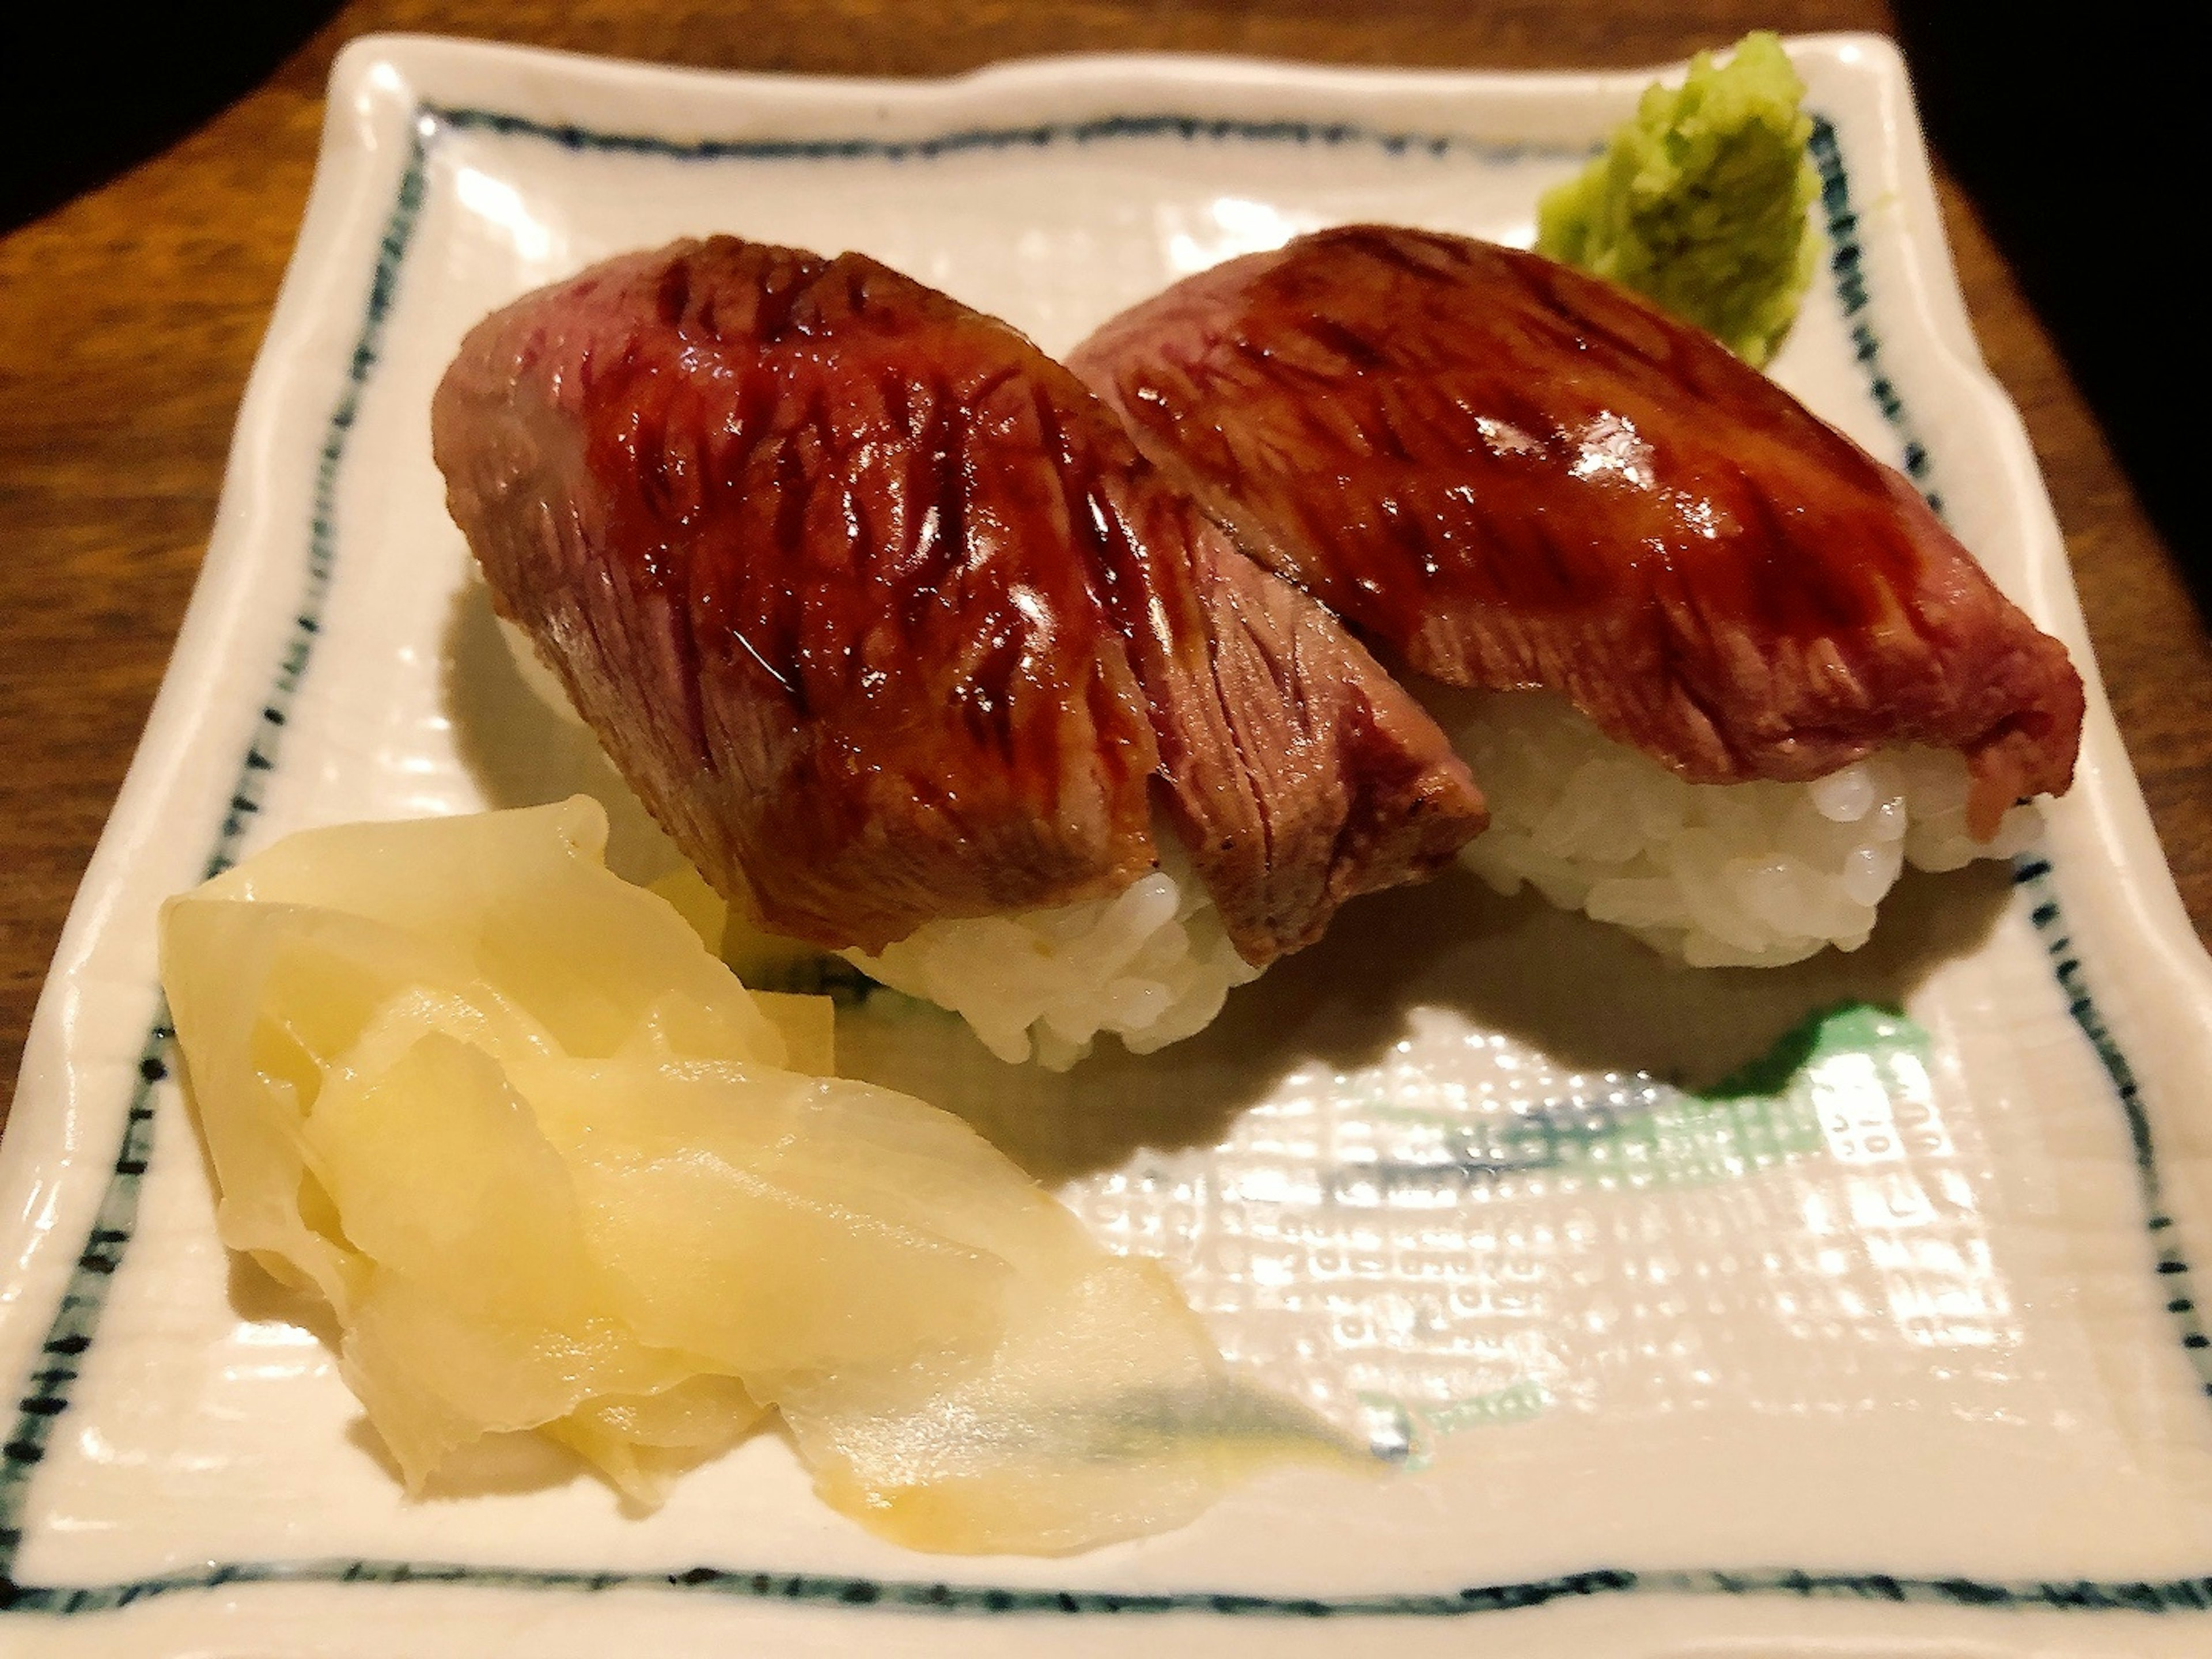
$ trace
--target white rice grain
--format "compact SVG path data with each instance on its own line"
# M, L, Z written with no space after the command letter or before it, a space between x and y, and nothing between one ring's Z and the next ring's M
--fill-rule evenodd
M1219 1012L1229 990L1257 976L1259 971L1237 955L1206 892L1171 835L1160 833L1161 866L1111 897L1009 915L933 921L875 956L848 950L843 957L878 981L957 1012L998 1058L1014 1064L1033 1058L1049 1070L1065 1070L1088 1053L1099 1033L1113 1034L1133 1053L1146 1054L1199 1031Z
M1640 752L1608 738L1564 699L1547 692L1507 692L1455 702L1455 740L1491 806L1493 823L1461 854L1466 865L1503 894L1530 883L1553 903L1626 928L1656 949L1698 966L1780 965L1801 960L1827 946L1855 951L1869 937L1879 906L1907 863L1932 872L1954 869L1976 858L2008 858L2035 839L2041 818L2033 804L2011 808L1991 842L1976 842L1966 831L1968 772L1962 755L1916 746L1887 750L1809 783L1687 784Z

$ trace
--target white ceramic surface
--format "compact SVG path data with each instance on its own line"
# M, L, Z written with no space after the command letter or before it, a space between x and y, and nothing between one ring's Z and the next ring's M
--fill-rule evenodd
M1686 973L1584 921L1493 898L1463 878L1353 907L1326 942L1239 994L1213 1031L1145 1062L1109 1056L1059 1079L997 1066L951 1023L881 997L840 1017L850 1062L976 1117L1115 1244L1169 1261L1232 1357L1370 1436L1375 1476L1278 1475L1177 1533L1061 1560L927 1559L892 1550L818 1505L780 1440L751 1442L641 1522L560 1458L521 1444L429 1502L403 1501L320 1343L214 1241L204 1174L160 1042L151 920L160 897L292 828L538 800L587 786L614 799L618 860L641 875L667 854L583 744L527 699L500 652L428 455L427 398L463 330L489 307L611 252L711 229L878 256L1025 328L1049 351L1175 276L1326 222L1377 217L1526 241L1535 203L1632 105L1646 76L1346 73L1196 58L1021 64L950 83L830 82L688 74L450 42L386 38L343 55L308 218L243 410L208 562L143 747L70 921L34 1027L0 1165L0 1377L26 1379L0 1465L0 1653L2204 1653L2212 1631L2212 1370L2188 1267L2212 1242L2212 971L2185 919L2096 688L2078 785L2017 866L1907 884L1867 951L1776 973ZM1950 269L1901 67L1884 42L1844 36L1792 43L1811 93L1831 258L1774 372L1826 416L1916 473L2005 586L2090 665L2061 546L2017 420L1979 365ZM1715 1080L1843 1004L1788 1083L1723 1099Z

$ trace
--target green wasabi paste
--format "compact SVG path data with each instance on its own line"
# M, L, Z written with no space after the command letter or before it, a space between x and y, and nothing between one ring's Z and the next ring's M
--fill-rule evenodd
M1615 132L1606 150L1582 175L1545 194L1539 207L1537 252L1619 283L1714 334L1750 364L1763 367L1787 332L1811 276L1817 248L1806 211L1820 190L1805 149L1812 122L1799 106L1804 90L1775 34L1761 30L1745 36L1724 64L1705 52L1694 58L1683 86L1648 88L1634 118Z

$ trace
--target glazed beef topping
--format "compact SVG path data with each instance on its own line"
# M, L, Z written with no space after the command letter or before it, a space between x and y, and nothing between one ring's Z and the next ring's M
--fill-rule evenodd
M524 625L633 787L708 878L777 931L822 945L878 950L931 920L1052 906L1115 891L1156 862L1155 808L1185 841L1241 951L1255 963L1314 939L1342 897L1431 872L1482 825L1480 799L1432 721L1317 605L1236 555L1218 530L1142 458L1109 410L1018 333L879 264L716 238L615 259L506 307L471 332L435 396L432 434L452 512L481 562L497 611Z
M1070 362L1121 414L1146 454L1233 532L1242 547L1422 672L1460 686L1558 688L1606 731L1699 782L1818 777L1887 744L1917 742L1964 751L1974 773L1972 823L1985 836L2015 797L2069 787L2082 714L2081 684L2063 649L2009 603L1910 485L1707 336L1610 285L1532 254L1458 237L1375 226L1324 231L1194 276L1105 325Z

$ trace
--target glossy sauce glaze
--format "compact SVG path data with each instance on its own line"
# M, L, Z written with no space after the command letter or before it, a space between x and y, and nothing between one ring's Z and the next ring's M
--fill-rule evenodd
M1121 413L1146 453L1233 529L1242 545L1422 672L1457 685L1559 688L1603 728L1698 782L1821 776L1887 743L1920 742L1965 750L1975 771L1974 824L1984 835L2016 796L2068 787L2078 736L2082 690L2064 652L2007 601L1908 484L1708 337L1620 289L1532 254L1457 237L1379 226L1321 232L1194 276L1105 325L1070 362Z
M720 238L617 259L495 313L470 335L436 398L433 435L452 510L481 561L498 608L527 627L626 775L695 863L776 930L826 945L879 949L932 919L1028 909L1112 893L1155 864L1154 806L1185 839L1242 952L1255 963L1311 939L1341 896L1432 870L1481 824L1479 800L1437 728L1319 606L1269 577L1273 610L1245 603L1250 579L1219 531L1154 472L1103 405L1014 331L860 256L823 257ZM1277 684L1263 733L1239 684L1277 667L1326 679L1304 703ZM1286 777L1245 763L1252 743L1292 762Z

